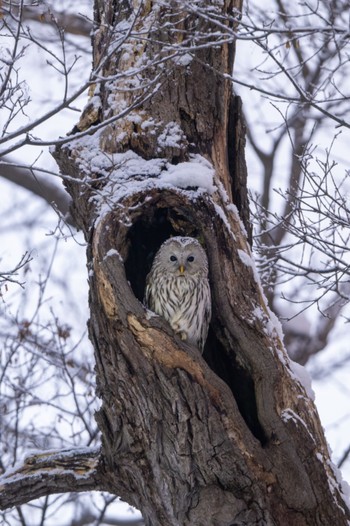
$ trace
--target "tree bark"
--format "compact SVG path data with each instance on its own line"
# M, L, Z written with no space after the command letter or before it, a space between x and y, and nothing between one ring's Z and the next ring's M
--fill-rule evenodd
M346 525L350 517L333 470L317 412L283 348L277 322L267 308L253 264L243 220L248 228L244 156L244 127L237 120L239 105L225 76L232 71L234 52L231 17L239 2L162 2L95 1L94 67L105 81L96 87L92 106L101 123L129 105L129 114L107 128L86 138L72 141L54 153L63 172L72 176L66 183L73 200L72 216L84 231L87 241L91 317L88 325L95 352L98 395L102 403L96 417L103 438L98 474L105 488L142 510L146 524L154 526L216 525L223 526L247 524L305 526L328 524ZM156 250L165 239L174 234L196 236L202 241L208 254L213 306L213 316L204 354L179 339L164 320L148 312L142 304L145 279ZM198 169L204 183L173 183L172 175ZM208 162L215 168L214 186L208 185Z
M10 470L0 477L0 509L4 510L13 506L18 506L40 497L56 493L79 492L99 489L103 489L103 485L98 476L98 465L101 453L95 448L72 448L67 450L42 452L28 456L21 465Z

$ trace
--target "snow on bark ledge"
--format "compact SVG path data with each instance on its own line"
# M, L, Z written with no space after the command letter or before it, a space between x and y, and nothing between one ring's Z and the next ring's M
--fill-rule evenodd
M67 145L74 153L75 160L81 172L85 175L82 182L86 184L94 183L98 180L105 183L103 188L98 189L92 198L95 204L97 212L100 218L122 202L124 198L142 191L154 189L177 189L186 190L187 196L195 198L204 193L211 195L218 189L214 182L215 171L212 165L202 156L198 154L190 155L189 161L179 163L175 165L170 163L164 158L154 158L146 160L131 150L121 153L106 153L101 150L99 144L99 136L97 132L94 136L84 137Z

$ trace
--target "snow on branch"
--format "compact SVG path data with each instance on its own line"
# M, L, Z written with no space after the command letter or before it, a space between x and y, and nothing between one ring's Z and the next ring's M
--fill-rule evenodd
M41 452L28 456L22 463L7 471L0 477L0 509L5 509L23 504L40 497L58 493L77 492L100 489L99 485L97 468L100 456L100 448L69 448L71 449Z

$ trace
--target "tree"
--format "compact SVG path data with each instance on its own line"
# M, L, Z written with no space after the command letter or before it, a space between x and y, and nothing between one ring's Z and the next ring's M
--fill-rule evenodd
M250 103L259 108L254 112L247 108L245 115L249 124L247 129L251 156L255 156L263 174L261 195L251 197L256 206L254 223L256 251L260 256L260 273L271 308L284 319L291 319L300 311L316 306L313 310L313 332L317 337L310 338L310 330L305 334L302 322L284 323L285 341L290 357L303 364L325 348L335 323L349 299L347 263L348 225L349 208L344 197L348 190L348 174L339 158L346 143L350 120L346 100L345 80L349 74L347 57L348 43L346 38L349 4L341 0L330 2L307 2L296 6L282 0L274 0L269 3L269 10L252 0L247 2L242 24L246 35L254 41L254 60L247 60L235 82L251 88ZM294 307L280 301L281 294L287 297Z
M288 524L348 523L349 515L340 490L313 402L282 346L278 324L266 306L250 254L245 180L244 131L239 102L232 92L230 77L234 54L234 37L239 5L177 2L133 5L112 1L95 3L94 62L91 80L96 90L73 134L59 141L55 154L73 201L72 216L86 237L90 287L90 336L95 348L97 391L103 403L96 417L102 436L102 449L82 448L31 455L20 467L2 477L1 506L17 505L37 496L58 492L100 489L121 496L141 509L147 524ZM197 350L176 338L166 323L143 309L142 300L145 277L155 251L164 239L177 232L201 238L209 256L213 302L213 318L203 358Z

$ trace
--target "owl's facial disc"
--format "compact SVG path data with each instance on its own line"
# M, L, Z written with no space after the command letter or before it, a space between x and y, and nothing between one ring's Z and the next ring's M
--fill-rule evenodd
M167 254L168 267L169 271L173 273L179 277L184 277L190 275L195 275L200 268L201 264L201 255L196 252L197 247L190 247L186 246L184 247L175 247L171 252Z

